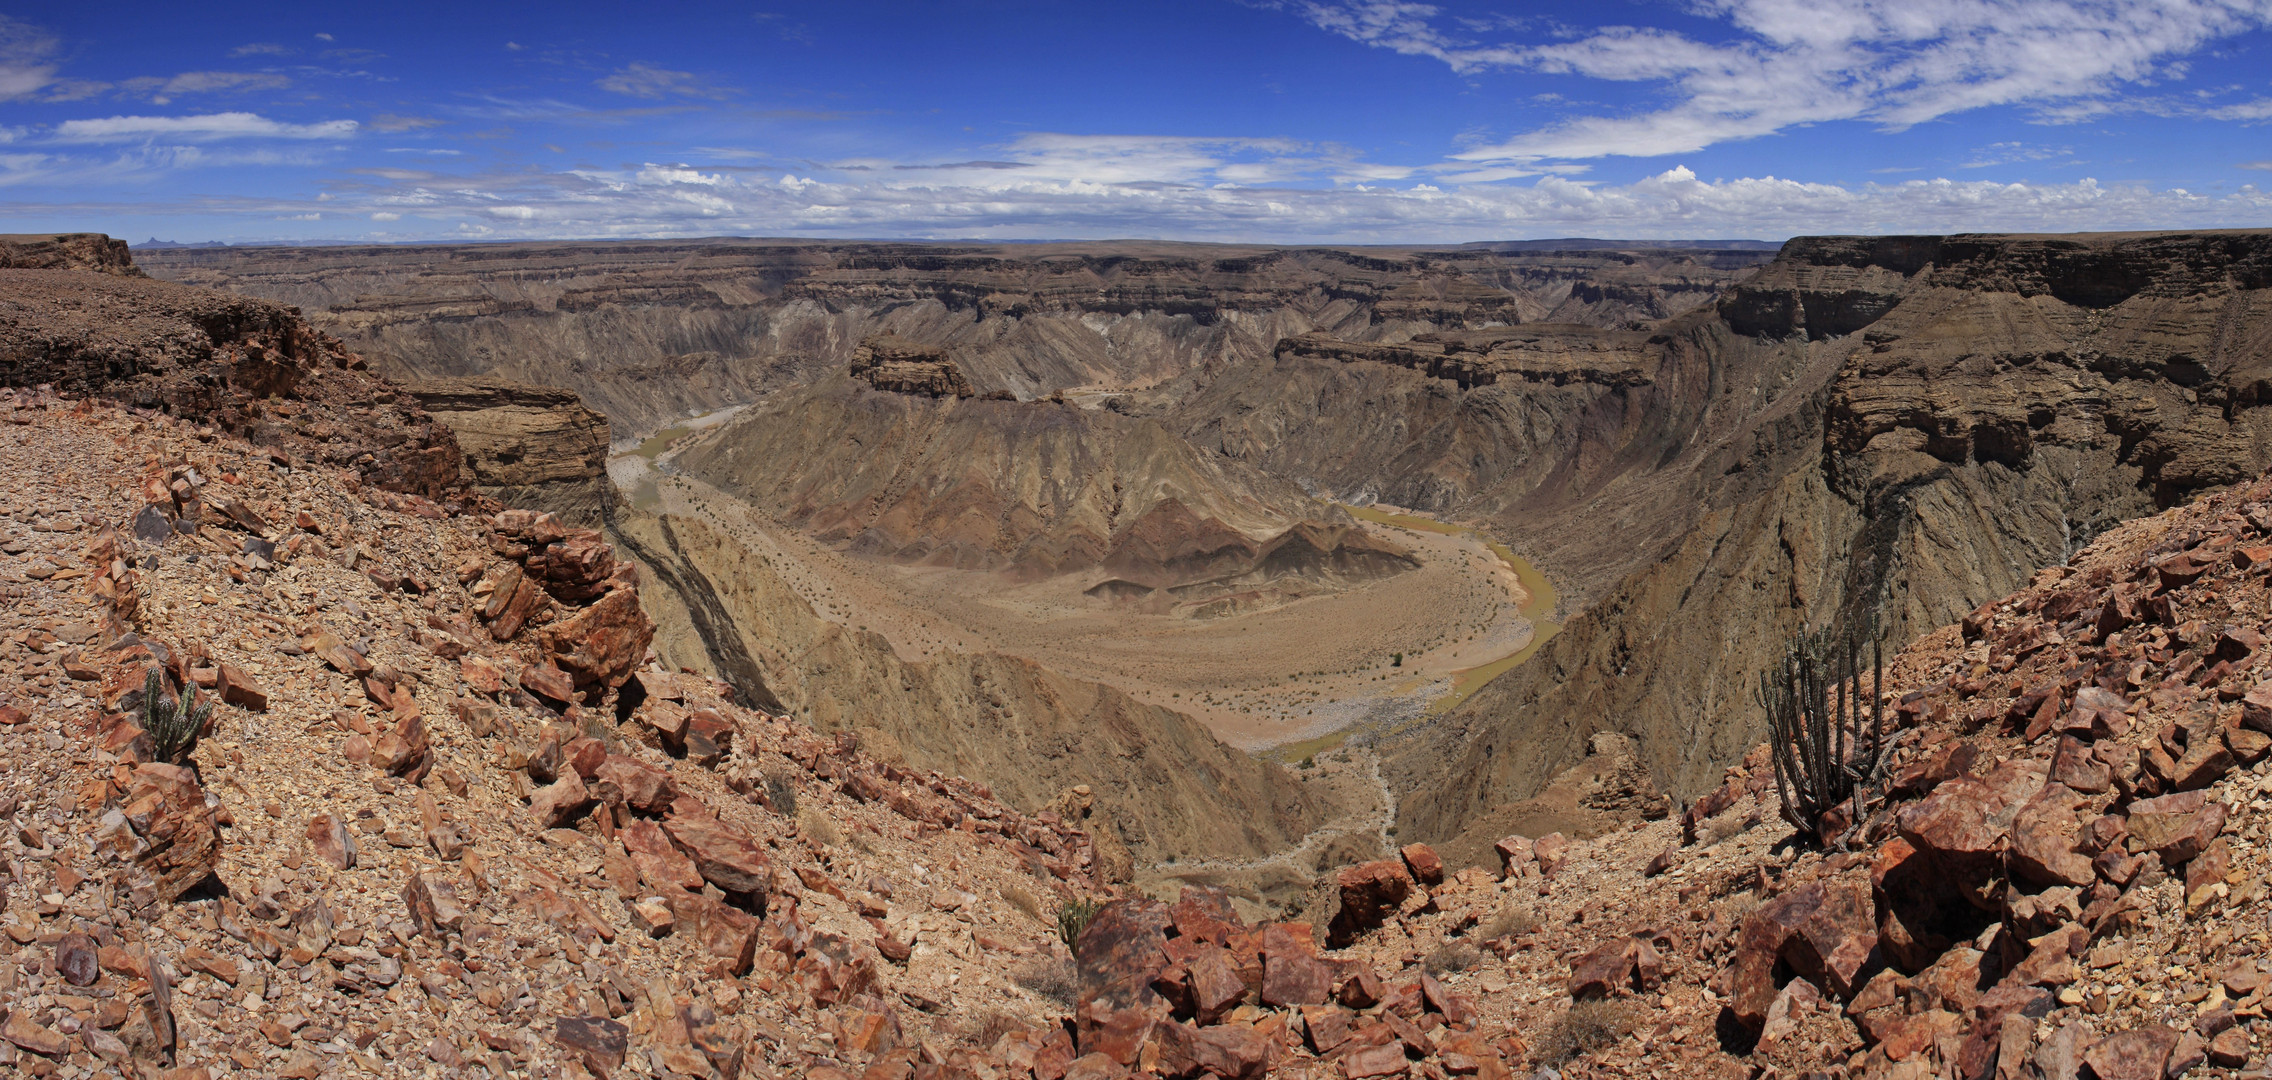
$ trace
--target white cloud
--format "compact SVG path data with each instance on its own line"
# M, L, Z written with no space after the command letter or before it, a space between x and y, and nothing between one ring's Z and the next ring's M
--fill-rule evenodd
M233 59L256 55L290 55L294 50L286 46L276 43L254 42L233 48L229 54Z
M340 120L301 125L279 122L244 111L173 117L129 116L66 121L56 126L53 137L58 142L83 143L137 142L147 140L172 140L198 142L238 138L305 139L341 139L353 136L359 127L355 120Z
M0 14L0 101L16 100L33 95L54 81L57 66L52 59L59 46L54 35L36 27Z
M1622 185L1544 176L1527 185L1446 183L1288 187L1099 180L1023 169L973 169L944 179L933 170L803 174L651 164L618 171L505 171L449 179L445 189L426 180L373 178L320 204L328 219L348 214L391 222L414 210L429 237L459 234L517 238L736 235L850 237L1095 238L1132 236L1302 243L1427 243L1579 235L1634 238L1745 237L1776 239L1803 233L1925 233L2230 227L2272 217L2272 192L2253 185L2218 194L2107 185L2086 179L2052 185L1939 179L1851 186L1759 177L1712 180L1678 167ZM315 211L318 204L245 203L247 217ZM1114 154L1102 155L1114 176L1141 175ZM13 166L0 159L0 169L54 169L53 161ZM1128 140L1081 143L1086 154Z
M141 77L125 80L117 86L125 94L146 98L163 106L179 96L269 89L282 89L291 86L291 79L280 74L261 72L196 71L179 74L169 78Z
M634 62L594 83L609 92L651 100L674 96L718 99L730 96L731 91L712 85L690 72L670 70L638 62Z
M1578 115L1457 156L1470 162L1669 155L1828 121L1865 121L1895 130L1973 108L2010 104L2071 111L2170 72L2169 63L2218 39L2272 23L2272 0L1699 0L1693 10L1729 26L1729 40L1705 41L1658 28L1606 27L1548 43L1493 44L1465 38L1440 28L1438 7L1404 0L1305 0L1299 9L1315 26L1365 44L1440 61L1463 75L1510 67L1611 81L1665 84L1674 100L1667 107L1628 115ZM2271 113L2226 119L2267 119Z

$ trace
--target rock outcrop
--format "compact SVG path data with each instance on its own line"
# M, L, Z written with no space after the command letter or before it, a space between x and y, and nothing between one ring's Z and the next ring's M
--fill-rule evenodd
M462 457L449 432L390 385L366 372L362 359L305 323L294 310L272 303L132 276L75 269L0 269L0 387L48 386L63 393L88 394L213 425L280 452L293 462L354 469L373 485L434 498L458 488Z
M975 392L945 348L919 345L889 333L865 338L855 350L848 370L851 376L867 383L879 390L933 397L971 397Z
M464 454L463 482L508 506L550 512L573 525L588 527L601 524L614 492L605 472L611 434L606 416L584 406L575 393L566 390L487 378L416 382L404 388L427 413L450 429Z
M32 234L0 235L0 269L76 270L132 277L146 276L136 266L127 243L95 232L68 234Z

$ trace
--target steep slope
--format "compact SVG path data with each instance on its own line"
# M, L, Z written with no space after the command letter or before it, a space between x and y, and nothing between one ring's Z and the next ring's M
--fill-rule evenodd
M1290 484L1195 451L1152 421L1050 401L1020 402L880 391L847 376L757 403L675 458L677 467L753 504L776 518L859 552L901 561L1042 575L1106 565L1161 586L1243 571L1259 558L1261 545L1301 520L1326 517L1333 511Z
M1792 630L1874 605L1897 642L2008 591L2113 523L2260 468L2272 457L2261 388L2272 367L2272 233L2234 233L2090 237L1825 238L1793 241L1771 266L1705 311L1666 324L1651 340L1659 383L1687 378L1708 404L1637 444L1619 444L1626 428L1584 427L1553 463L1568 482L1500 517L1517 546L1553 528L1600 553L1635 538L1671 540L1628 549L1628 569L1530 662L1495 681L1440 724L1408 735L1390 765L1413 833L1450 840L1497 805L1535 791L1602 729L1629 732L1670 791L1692 797L1760 733L1751 682ZM1487 838L1465 835L1451 849L1473 859Z
M901 660L881 636L822 621L763 560L700 519L622 514L614 525L626 548L678 589L677 602L703 611L665 614L657 649L672 664L720 668L727 676L744 663L781 707L822 731L854 732L870 752L886 760L973 777L1013 805L1041 808L1080 784L1095 792L1100 851L1121 841L1147 864L1174 856L1254 857L1289 845L1320 824L1331 810L1283 769L1227 748L1189 717L1140 702L1106 686L1062 677L1026 660L994 654L949 654L924 662Z

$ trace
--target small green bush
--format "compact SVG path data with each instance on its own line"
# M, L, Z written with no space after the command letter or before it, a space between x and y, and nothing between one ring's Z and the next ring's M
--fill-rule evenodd
M145 686L143 727L151 736L156 757L163 762L179 765L193 747L203 727L214 712L210 698L200 701L194 687L186 687L177 702L166 691L165 681L159 667L151 666Z

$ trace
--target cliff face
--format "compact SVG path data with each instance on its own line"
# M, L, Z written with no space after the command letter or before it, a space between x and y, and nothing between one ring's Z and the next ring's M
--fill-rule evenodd
M95 233L33 234L0 235L0 269L67 269L134 277L145 276L136 266L126 242Z
M1626 520L1647 520L1668 542L1640 546L1636 561L1531 661L1493 682L1446 720L1403 741L1389 769L1404 792L1403 820L1419 836L1454 837L1489 808L1534 792L1602 729L1634 734L1650 767L1679 795L1699 792L1762 731L1751 684L1795 629L1878 603L1894 643L2012 590L2113 524L2272 463L2272 414L2260 407L2272 357L2272 233L2099 237L1819 238L1792 241L1775 263L1713 307L1667 324L1651 343L1658 387L1685 380L1697 391L1654 441L1663 453L1580 486L1584 512L1557 522L1595 547L1610 544ZM1588 462L1619 461L1618 429L1578 425L1550 468L1582 479Z
M584 528L601 525L614 492L605 472L610 443L608 418L586 407L572 391L486 378L429 381L407 385L406 392L454 434L465 456L464 482L510 506L553 512L570 523Z
M1156 243L1054 245L848 244L734 241L510 244L460 247L174 250L142 254L156 275L296 304L398 377L489 375L574 389L625 435L651 433L690 413L707 411L843 370L861 341L879 332L950 350L973 389L1032 398L1080 385L1142 386L1265 357L1279 339L1322 327L1348 339L1397 339L1420 331L1549 321L1615 326L1689 310L1766 259L1763 251L1527 251L1372 249L1359 252Z

